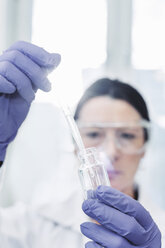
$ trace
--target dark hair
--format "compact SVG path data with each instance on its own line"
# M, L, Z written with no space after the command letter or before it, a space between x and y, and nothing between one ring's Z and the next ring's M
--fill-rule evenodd
M85 103L91 99L100 96L108 96L114 99L118 99L123 100L127 102L135 108L144 120L150 121L148 110L145 102L143 98L139 92L134 88L130 85L117 80L112 80L108 78L102 78L93 83L89 88L87 88L80 100L77 106L74 117L75 120L78 120L80 112ZM148 140L148 134L147 130L144 130L144 136L145 140Z

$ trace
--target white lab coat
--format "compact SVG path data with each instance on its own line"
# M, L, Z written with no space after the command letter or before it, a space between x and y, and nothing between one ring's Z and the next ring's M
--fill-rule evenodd
M43 104L34 104L26 121L21 128L14 142L9 147L4 165L6 168L6 173L3 191L1 192L2 203L5 205L10 205L19 201L23 202L0 210L0 241L1 247L8 248L28 248L52 248L56 247L69 248L80 248L84 247L84 238L80 231L80 224L88 219L81 209L83 198L77 172L77 166L75 163L75 158L72 141L66 124L62 115L57 108L49 104Z
M2 198L6 204L20 201L24 202L11 207L0 210L0 242L4 248L52 248L56 247L79 248L84 247L85 238L80 234L79 225L87 219L86 215L82 213L81 206L83 199L80 185L77 174L77 162L74 155L72 143L66 127L57 109L47 104L33 104L31 112L13 144L9 148L5 164L7 168L6 178ZM140 197L139 201L148 209L160 228L164 238L165 229L164 213L140 190Z
M82 236L79 231L79 223L85 220L85 217L80 210L80 206L82 201L81 197L79 193L75 188L70 196L66 197L66 200L63 201L61 196L61 203L59 197L57 203L50 202L39 204L37 208L33 207L29 207L26 205L21 203L16 205L15 207L7 208L0 211L1 226L0 239L0 243L6 248L32 248L59 247L79 248L84 247L84 242L85 240ZM162 232L163 240L164 242L164 231L165 227L164 225L165 221L164 216L164 212L145 195L143 191L141 192L139 201L143 204L144 207L150 211L151 215L158 225ZM163 241L162 248L165 247Z
M58 247L80 248L85 246L83 244L83 239L78 229L72 227L71 221L69 224L69 219L71 220L71 218L67 216L67 223L62 223L63 220L59 223L51 219L47 218L40 214L32 208L28 208L27 205L21 204L17 204L16 206L8 209L1 210L1 224L0 241L1 247L8 248L19 248L17 247L26 248L35 248ZM58 218L59 222L61 220Z
M84 247L84 239L79 230L79 225L84 219L80 210L81 209L79 203L76 198L75 191L72 197L63 202L56 204L51 203L43 205L40 209L33 208L21 203L9 208L1 209L0 212L0 220L1 224L0 237L0 241L1 247L8 248L42 248L61 247L76 248L80 248Z

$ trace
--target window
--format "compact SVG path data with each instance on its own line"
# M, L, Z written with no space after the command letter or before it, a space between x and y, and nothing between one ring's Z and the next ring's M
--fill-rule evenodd
M71 105L76 102L81 94L83 88L82 85L82 72L83 68L96 67L103 63L106 58L106 2L102 0L59 0L34 0L33 23L32 42L43 47L49 51L62 53L62 61L60 67L50 76L51 80L55 82L64 97ZM40 93L37 99L49 101L51 94L51 100L54 101L54 90L49 95L49 100L44 93Z

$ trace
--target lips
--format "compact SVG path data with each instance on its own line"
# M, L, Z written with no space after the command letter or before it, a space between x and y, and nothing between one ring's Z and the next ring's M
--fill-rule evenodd
M104 151L100 151L100 157L106 169L110 180L113 180L120 176L122 173L123 175L123 172L115 169L115 161L112 161L107 155Z
M121 171L113 170L107 170L108 175L110 180L112 180L116 178L122 174L122 172Z

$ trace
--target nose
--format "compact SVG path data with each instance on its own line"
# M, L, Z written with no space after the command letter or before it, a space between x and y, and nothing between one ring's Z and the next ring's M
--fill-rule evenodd
M101 149L105 152L110 159L112 163L118 160L120 156L120 151L117 146L116 144L115 137L109 136L111 137L106 137L106 138L103 144L102 145Z

